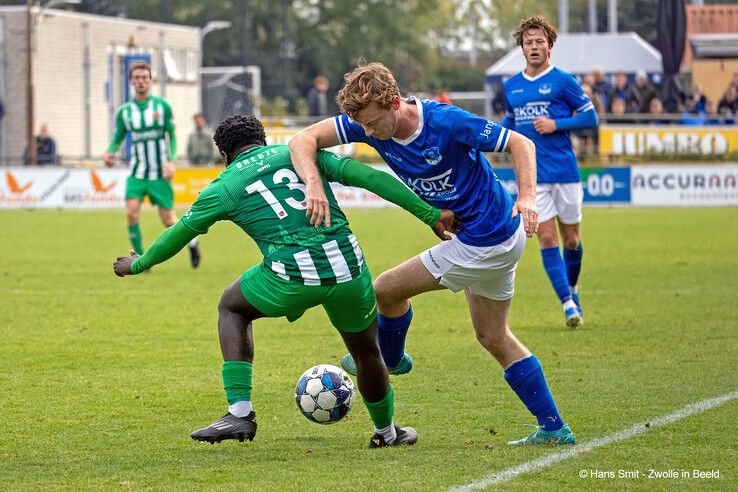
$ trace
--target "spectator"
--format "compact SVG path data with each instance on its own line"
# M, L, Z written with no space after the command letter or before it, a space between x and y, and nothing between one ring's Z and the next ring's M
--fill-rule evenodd
M319 75L314 78L313 85L307 92L307 96L308 112L310 116L322 117L326 117L328 113L327 110L327 93L329 86L328 78L322 75Z
M717 105L714 100L710 99L706 99L705 103L704 122L705 125L721 125L721 118L719 114L717 109Z
M620 97L615 96L611 101L610 117L607 118L607 123L612 124L629 124L634 122L630 119L625 118L626 110L626 104L624 99Z
M670 121L663 118L664 114L664 109L662 101L659 97L653 97L649 103L649 108L648 113L651 118L647 123L654 124L659 124L661 125L670 123Z
M704 114L706 110L706 97L699 86L695 84L693 87L691 95L685 103L686 110L693 114Z
M594 155L599 154L599 131L597 127L577 131L573 133L576 140L576 148L577 154L581 156ZM595 94L591 86L585 82L581 84L582 89L592 102L596 113L601 121L604 115L599 99ZM592 75L587 75L584 80L593 79Z
M731 116L738 112L738 89L731 84L727 89L718 104L718 111L721 115L726 116Z
M616 75L616 83L609 93L607 99L609 102L609 111L614 114L613 103L616 98L622 99L625 104L625 113L636 112L640 111L640 101L637 94L629 84L627 76L624 72L618 72Z
M43 124L40 128L39 135L36 136L36 163L30 161L28 148L24 154L24 163L27 165L57 165L58 163L55 140L50 135L47 124Z
M504 90L501 85L496 85L493 90L494 90L494 96L491 102L492 107L492 111L498 120L496 121L500 121L505 118L505 99Z
M601 68L595 67L591 73L593 80L593 85L590 85L600 101L600 104L603 110L609 108L609 101L608 97L613 88L611 84L607 81Z
M214 144L211 131L207 126L203 113L196 113L193 118L195 124L195 128L188 138L187 152L188 159L191 164L207 164L212 162L214 154Z
M651 100L658 95L656 88L650 83L646 72L642 70L639 70L636 75L635 82L633 89L637 96L640 102L640 106L638 112L643 113L649 112L650 104Z

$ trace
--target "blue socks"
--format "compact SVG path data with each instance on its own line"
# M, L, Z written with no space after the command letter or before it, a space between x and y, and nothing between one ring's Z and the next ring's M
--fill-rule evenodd
M541 249L543 264L545 270L556 293L562 303L571 299L571 293L570 282L567 276L566 268L558 247Z
M508 366L503 373L506 381L532 414L537 418L538 424L548 431L554 431L563 427L564 423L559 414L557 408L547 384L541 365L533 354Z
M583 252L583 249L581 241L576 249L571 249L563 248L563 258L566 266L566 270L569 283L572 287L577 285L580 272Z
M392 368L398 365L404 355L405 338L413 315L411 306L404 315L396 318L385 317L378 313L378 342L382 356L387 367Z

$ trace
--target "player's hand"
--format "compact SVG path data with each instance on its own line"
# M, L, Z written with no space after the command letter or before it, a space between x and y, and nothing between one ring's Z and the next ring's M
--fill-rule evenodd
M118 276L121 277L132 274L131 269L131 265L135 259L139 257L139 256L135 251L131 250L129 256L121 256L117 258L113 266L114 273Z
M452 239L451 234L457 234L460 222L460 216L453 212L454 211L443 209L436 224L432 228L433 232L443 241Z
M326 227L330 227L330 209L328 200L323 187L322 181L318 179L309 183L306 183L305 200L307 206L306 211L306 216L310 217L310 224L318 228L324 221Z
M113 153L108 152L104 152L103 157L104 164L108 167L112 167L114 165L115 161L115 157Z
M540 134L548 134L552 133L556 131L556 124L554 120L549 118L540 116L536 116L534 119L534 127L536 131Z
M164 179L169 180L173 178L176 171L176 166L175 162L171 161L168 161L163 167L162 174Z
M538 231L538 212L535 197L524 197L519 195L512 209L512 217L515 218L520 214L522 218L525 231L527 237L531 237Z

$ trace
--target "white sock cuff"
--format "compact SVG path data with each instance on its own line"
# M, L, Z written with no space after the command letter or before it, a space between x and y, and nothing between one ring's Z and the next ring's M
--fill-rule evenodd
M531 353L528 354L512 362L508 365L503 368L503 370L507 370L513 365L534 355Z

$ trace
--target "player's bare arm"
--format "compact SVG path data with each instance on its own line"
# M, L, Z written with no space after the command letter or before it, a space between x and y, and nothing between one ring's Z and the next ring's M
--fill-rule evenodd
M310 217L310 223L316 227L325 222L326 226L330 227L330 212L329 205L315 160L317 150L338 145L339 141L333 125L332 119L325 119L310 126L300 131L290 140L289 147L293 165L299 177L306 185L306 200L307 204L306 215Z
M511 153L518 186L518 196L512 211L513 218L521 214L527 237L531 237L536 233L538 226L538 211L536 203L536 167L535 146L532 141L517 132L511 131L506 150Z

